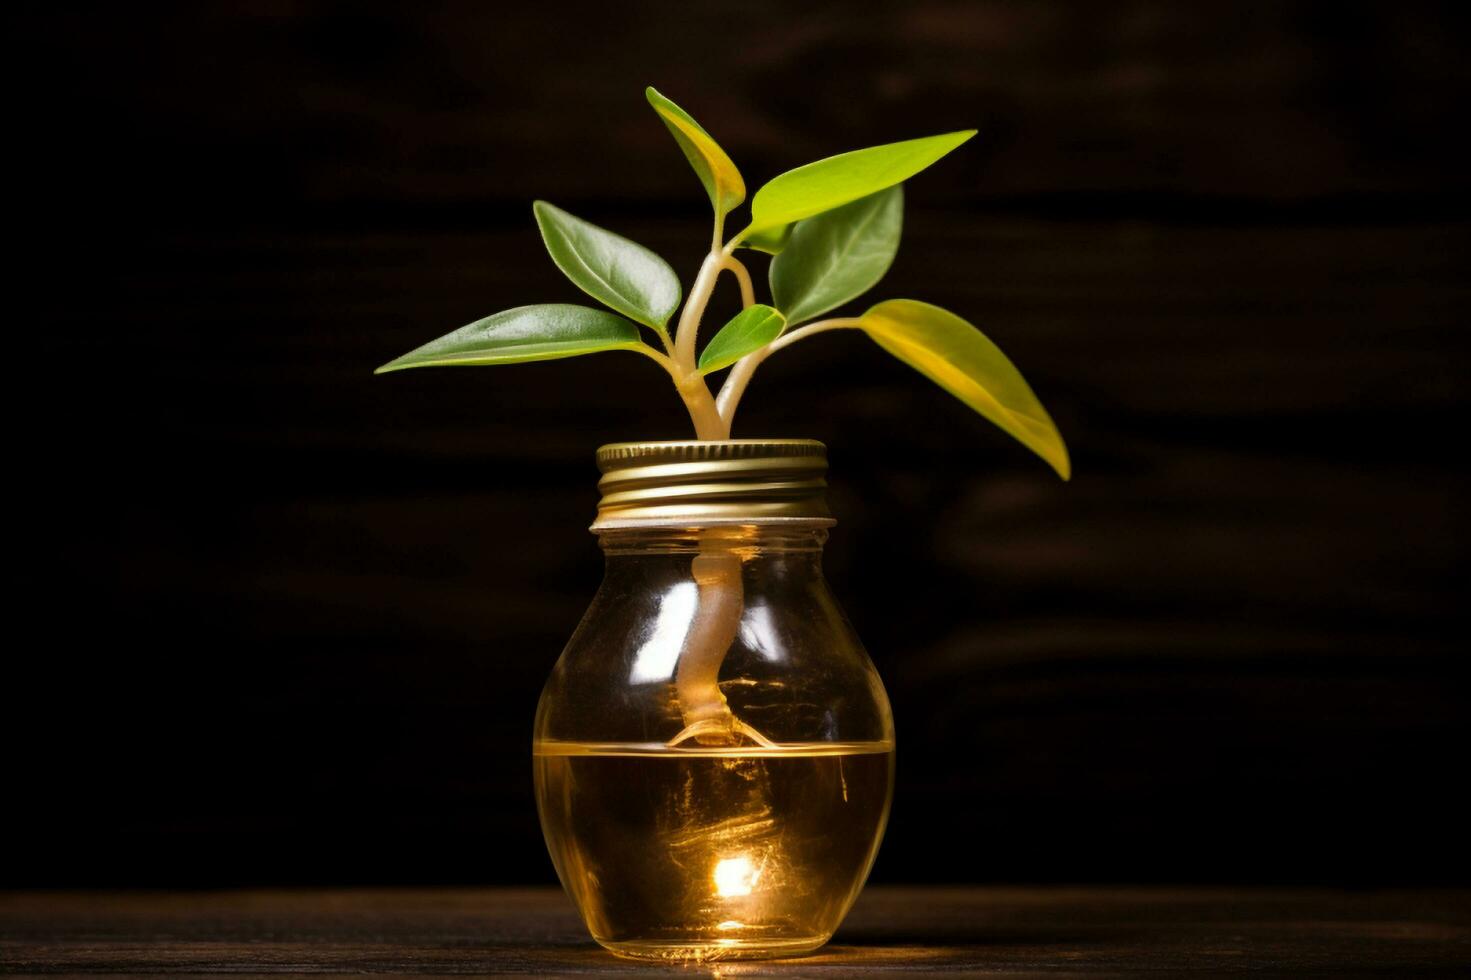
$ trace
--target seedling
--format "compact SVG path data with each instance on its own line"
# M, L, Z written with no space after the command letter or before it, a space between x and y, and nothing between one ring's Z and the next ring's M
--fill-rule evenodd
M810 336L842 329L860 329L885 350L931 379L1043 458L1065 480L1071 472L1067 450L1052 421L1023 378L999 348L968 322L936 306L909 299L886 300L856 316L820 317L865 293L880 281L896 256L902 225L903 183L974 136L968 130L860 149L801 166L767 182L752 197L749 223L725 239L726 218L746 199L745 181L726 153L690 115L650 87L645 95L699 176L714 210L711 244L681 308L681 283L671 267L653 251L540 200L533 206L550 257L575 285L609 309L554 303L517 307L471 323L378 368L379 373L417 367L516 363L615 350L631 350L652 359L670 375L701 440L728 440L736 410L755 370L769 355ZM738 629L743 606L742 562L710 527L690 568L699 596L677 663L674 692L686 727L668 743L672 748L689 739L708 745L772 744L762 733L733 715L719 686L720 667ZM701 320L720 275L731 272L740 290L742 309L696 353ZM770 303L757 303L750 273L737 254L742 247L770 253ZM729 368L717 396L710 391L708 375ZM668 323L680 311L673 333Z
M919 371L1036 453L1065 480L1071 475L1067 449L1052 420L1015 367L994 343L961 317L933 305L911 299L886 299L856 316L820 317L864 294L879 282L895 258L902 228L903 182L939 160L976 134L966 130L855 150L799 167L769 181L752 196L749 221L738 233L725 238L726 219L746 200L745 180L724 150L688 113L650 87L645 95L693 167L709 196L714 216L711 246L681 307L682 285L670 265L652 251L541 200L533 208L550 257L571 281L608 310L558 303L517 307L471 323L380 367L377 373L432 366L508 364L624 349L645 355L669 373L701 440L729 439L737 408L755 370L769 355L816 334L844 329L861 330L889 353ZM731 272L740 290L742 309L696 354L701 321L720 275ZM770 253L770 303L757 303L751 274L738 256L742 248ZM707 377L729 368L717 394L712 394Z

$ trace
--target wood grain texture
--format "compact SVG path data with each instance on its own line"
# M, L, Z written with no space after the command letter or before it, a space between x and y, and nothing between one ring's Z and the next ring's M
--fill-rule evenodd
M786 962L726 964L708 972L736 977L991 976L1109 977L1190 974L1454 976L1471 966L1471 896L1464 892L1343 892L1203 889L871 889L866 891L831 944L816 955ZM192 893L12 893L0 895L0 970L53 975L105 973L196 974L474 974L504 976L687 976L708 971L621 961L591 943L568 900L557 890L275 891Z

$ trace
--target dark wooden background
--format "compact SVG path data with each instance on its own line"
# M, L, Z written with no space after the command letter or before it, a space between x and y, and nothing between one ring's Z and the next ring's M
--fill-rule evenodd
M539 196L650 245L691 276L707 233L703 193L640 93L653 82L711 128L756 185L784 168L858 146L973 125L981 136L909 187L906 240L880 295L925 298L973 318L1020 364L1071 443L1077 476L1068 486L978 418L858 337L824 337L774 358L753 385L736 434L817 437L830 445L836 528L827 567L891 691L901 744L897 802L877 881L1093 880L1426 883L1466 881L1465 438L1470 156L1461 139L1470 90L1463 4L1067 2L349 4L320 1L33 9L11 39L24 73L11 130L17 248L8 333L29 356L11 363L11 636L4 659L1 885L551 882L530 796L529 729L539 687L597 584L592 450L610 440L687 436L682 407L650 364L620 355L502 369L371 377L373 366L477 316L528 302L580 300L543 254L528 205Z

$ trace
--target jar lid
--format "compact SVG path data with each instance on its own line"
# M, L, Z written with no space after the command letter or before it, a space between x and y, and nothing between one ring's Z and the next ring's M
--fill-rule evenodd
M601 498L592 530L640 527L697 527L710 525L799 523L822 526L835 524L825 501L826 447L818 441L801 439L745 439L725 440L614 443L597 450Z

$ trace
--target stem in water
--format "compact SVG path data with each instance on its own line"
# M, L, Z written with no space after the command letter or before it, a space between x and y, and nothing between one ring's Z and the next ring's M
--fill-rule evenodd
M770 747L771 741L733 714L719 685L719 671L739 630L744 604L741 557L717 531L709 531L703 536L701 553L693 559L691 569L698 591L694 615L682 646L675 673L676 696L685 727L668 743L671 747L691 738L703 745L735 745L742 735L759 744Z
M701 535L700 553L692 560L691 573L698 590L695 610L678 659L675 676L676 699L685 727L668 743L671 747L689 739L708 745L735 745L742 735L763 746L773 745L763 735L734 716L719 685L719 672L739 629L744 605L741 558L728 531L709 529ZM749 275L739 261L719 249L720 230L717 223L714 246L702 264L680 317L671 358L672 373L695 423L698 439L709 440L727 439L730 430L695 363L695 344L700 320L722 269L732 270L740 284L744 307L753 302Z
M737 555L717 552L701 554L693 559L691 571L698 588L696 609L677 664L675 679L677 696L685 727L681 734L707 744L727 741L732 731L733 716L719 687L719 671L725 655L736 636L743 609L743 594L740 559Z

